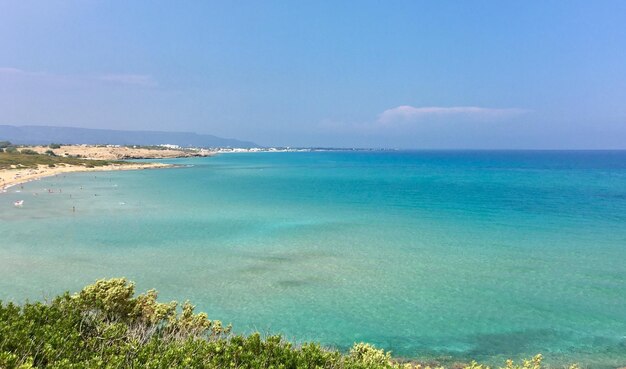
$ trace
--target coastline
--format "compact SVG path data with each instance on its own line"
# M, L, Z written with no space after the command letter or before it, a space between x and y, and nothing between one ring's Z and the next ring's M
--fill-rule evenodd
M54 167L39 165L37 169L33 168L13 169L0 169L0 191L4 192L9 188L18 185L48 177L54 176L60 174L79 172L92 172L126 170L133 170L156 169L177 167L173 164L153 163L135 163L117 164L94 167L89 167L78 165L58 165Z
M52 149L48 146L30 146L24 147L34 151L40 154L45 154L50 151L60 158L65 156L86 158L96 160L117 160L140 159L161 159L191 157L205 157L215 155L215 152L211 150L195 148L194 149L153 147L134 147L111 145L62 145L57 148Z
M60 174L78 172L155 169L176 167L178 165L149 162L128 162L129 159L150 159L154 160L187 157L205 157L215 155L214 151L203 149L192 149L176 148L106 145L60 145L55 148L47 146L20 146L19 154L28 150L40 155L51 156L57 159L52 166L40 161L36 167L32 165L19 167L23 163L18 159L13 159L14 164L0 168L0 192L5 192L8 188L28 182ZM97 161L119 161L101 165L89 165L90 160ZM62 158L70 158L74 161L64 162Z

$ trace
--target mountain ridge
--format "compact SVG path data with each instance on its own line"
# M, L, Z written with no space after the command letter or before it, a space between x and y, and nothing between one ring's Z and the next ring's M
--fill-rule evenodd
M141 131L133 131L54 126L26 125L22 126L6 125L0 125L0 141L7 140L17 144L28 144L37 145L54 143L73 144L104 144L127 145L150 145L171 144L183 147L230 147L245 148L260 147L253 142L229 138L224 138L208 134L200 134L192 132Z

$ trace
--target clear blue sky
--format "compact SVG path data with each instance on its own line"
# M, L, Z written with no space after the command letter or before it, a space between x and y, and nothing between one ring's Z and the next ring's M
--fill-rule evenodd
M263 145L425 148L626 148L626 1L254 1L40 1L18 0L0 2L0 124L35 124L120 129L192 131L251 140Z

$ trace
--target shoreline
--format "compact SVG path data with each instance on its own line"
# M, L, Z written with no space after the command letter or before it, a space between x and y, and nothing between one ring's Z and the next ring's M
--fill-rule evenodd
M8 188L28 182L64 173L100 171L133 170L154 169L178 167L178 165L153 162L133 162L127 160L142 159L149 159L154 160L191 157L206 157L215 155L215 152L204 149L191 149L109 145L58 145L54 147L37 145L39 146L21 146L13 152L6 162L0 171L0 193L5 192ZM89 162L93 160L94 166ZM38 153L39 157L33 155Z
M9 188L29 182L39 180L43 178L51 177L60 174L80 172L95 172L108 171L131 170L159 169L168 168L178 167L174 164L152 163L132 163L128 162L127 164L113 164L89 168L89 167L77 165L60 165L53 167L39 165L38 168L4 169L0 169L0 192L6 192Z

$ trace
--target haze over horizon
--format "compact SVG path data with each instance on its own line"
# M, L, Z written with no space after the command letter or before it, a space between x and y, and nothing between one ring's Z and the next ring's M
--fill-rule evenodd
M264 146L288 146L509 149L530 148L577 149L626 149L626 1L525 2L521 3L494 1L466 2L364 1L359 3L327 1L293 3L285 2L159 2L85 1L44 2L4 1L0 13L0 125L43 125L122 130L182 131L248 140Z

